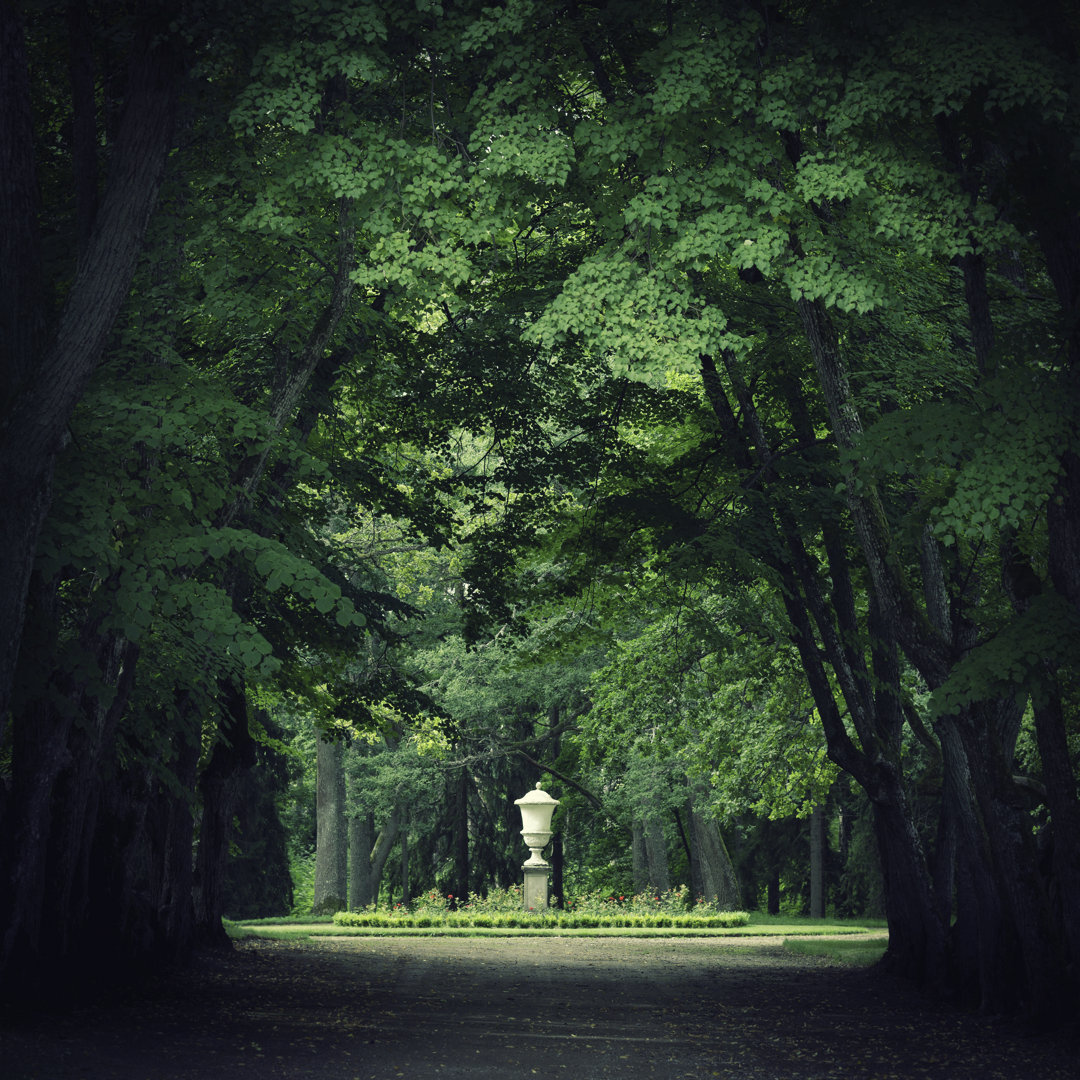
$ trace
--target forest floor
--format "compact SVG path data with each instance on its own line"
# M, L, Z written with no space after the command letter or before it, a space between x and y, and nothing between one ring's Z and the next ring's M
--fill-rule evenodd
M1080 1075L1080 1042L1074 1035L1032 1036L1014 1026L932 1005L907 986L873 971L786 953L775 938L373 937L289 941L245 940L231 956L207 956L179 975L157 977L125 995L46 1014L0 1018L0 1075L6 1080L328 1080L542 1077L680 1080L823 1080L827 1078L938 1078L952 1080L1073 1080Z

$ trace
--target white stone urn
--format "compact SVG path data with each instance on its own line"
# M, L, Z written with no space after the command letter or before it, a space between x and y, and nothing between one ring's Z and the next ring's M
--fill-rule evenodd
M533 790L514 802L521 810L523 827L521 834L532 855L523 866L549 867L540 854L552 837L551 820L554 809L559 805L559 800L554 799L542 789L539 781Z

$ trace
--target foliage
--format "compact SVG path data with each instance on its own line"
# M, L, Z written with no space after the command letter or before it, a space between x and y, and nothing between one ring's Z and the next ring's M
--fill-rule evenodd
M310 850L302 854L292 853L290 860L290 870L293 886L293 902L288 914L295 917L310 916L313 902L315 874L315 850Z
M1074 26L1044 6L968 5L963 20L927 5L679 3L405 5L275 0L253 15L197 5L163 28L109 2L87 42L67 39L52 6L4 16L12 201L0 262L11 341L26 343L0 430L0 464L20 464L10 432L52 431L38 461L0 509L24 583L11 591L13 674L0 687L2 913L30 978L44 924L71 929L55 947L60 969L100 917L132 953L183 953L195 938L182 904L151 911L141 898L192 895L192 867L168 861L198 840L200 918L212 931L215 876L238 807L288 828L296 896L307 895L314 741L326 734L350 745L351 813L400 825L409 888L436 890L414 918L520 917L499 907L520 855L511 801L545 772L558 784L569 893L631 880L630 837L647 831L663 859L689 845L680 814L688 801L765 855L741 865L797 879L782 823L804 818L851 778L867 811L842 845L845 902L876 902L880 877L893 930L889 960L922 982L954 981L986 1009L1054 1007L1076 993L1080 823L1076 786L1078 542L1077 145ZM185 102L156 211L126 215L147 228L94 358L44 386L68 311L88 311L85 254L118 239L95 209L99 168L124 178L125 126L144 107L118 88L147 69L146 39L172 58L154 69ZM258 745L287 747L291 788L263 775L254 794L242 782ZM676 918L677 899L655 893L614 918ZM81 91L60 77L79 58L105 62ZM47 416L44 400L66 387L68 405ZM259 711L289 726L271 739ZM109 914L118 893L139 915Z
M455 928L495 929L518 928L543 929L615 929L619 928L699 930L745 926L750 918L745 912L673 915L659 914L605 914L542 912L525 912L520 910L516 913L492 912L429 914L362 912L339 912L334 915L334 925L343 927L420 928Z

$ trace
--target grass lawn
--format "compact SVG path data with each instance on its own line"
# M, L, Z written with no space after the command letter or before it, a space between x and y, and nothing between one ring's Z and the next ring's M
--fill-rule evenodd
M527 928L518 927L484 928L463 926L393 927L360 927L340 926L328 920L309 916L291 918L227 921L226 928L233 938L259 937L277 940L294 940L320 936L494 936L665 937L704 936L720 938L771 937L782 939L787 948L803 954L827 955L849 963L871 963L880 958L887 940L884 920L866 919L859 920L813 919L791 916L769 916L753 912L747 925L721 928L661 928L598 927L583 929L549 927ZM816 938L834 938L841 935L852 940L806 940Z

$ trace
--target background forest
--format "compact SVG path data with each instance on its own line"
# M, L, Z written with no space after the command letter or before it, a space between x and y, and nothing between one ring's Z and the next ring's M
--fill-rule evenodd
M688 887L710 904L885 914L891 969L972 1005L1055 1020L1070 1013L1080 987L1080 832L1077 650L1080 626L1080 258L1077 15L1071 4L675 1L277 0L251 5L39 1L0 9L0 625L0 980L9 995L47 994L53 984L183 960L195 946L225 942L221 917L401 902L427 889L458 898L516 882L524 854L514 801L538 780L560 800L552 856L558 895Z

